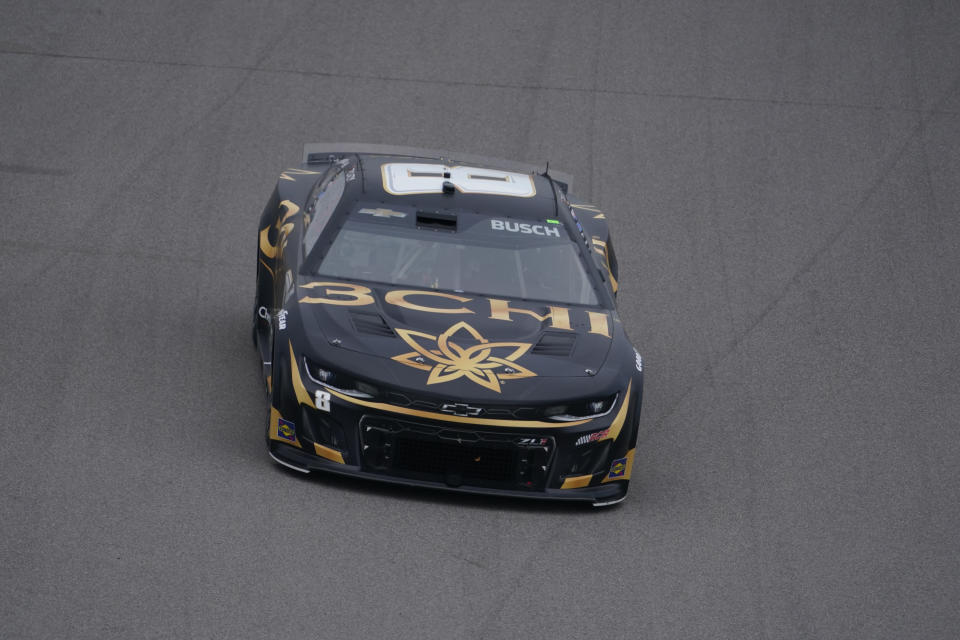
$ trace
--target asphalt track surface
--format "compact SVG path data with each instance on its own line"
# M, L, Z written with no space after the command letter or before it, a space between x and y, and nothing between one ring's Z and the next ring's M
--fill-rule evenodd
M0 458L0 636L6 638L957 638L960 620L960 3L954 2L355 2L5 2L0 7L0 293L3 299ZM646 397L631 495L619 508L590 510L417 491L283 471L263 450L265 403L249 338L257 219L280 170L296 163L306 141L356 141L441 148L541 162L573 173L576 191L606 210L622 265L621 314L646 363Z

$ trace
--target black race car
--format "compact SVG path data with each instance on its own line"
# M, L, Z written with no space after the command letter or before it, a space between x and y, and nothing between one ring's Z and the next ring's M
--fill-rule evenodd
M254 335L270 400L266 437L269 453L281 465L303 472L324 471L414 485L535 498L588 501L599 507L625 498L634 456L642 394L642 359L629 341L615 310L617 263L603 212L568 195L568 177L516 163L440 151L356 144L307 144L300 168L284 170L259 222Z

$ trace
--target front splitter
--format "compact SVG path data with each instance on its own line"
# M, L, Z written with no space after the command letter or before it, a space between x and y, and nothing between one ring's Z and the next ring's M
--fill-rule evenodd
M269 455L280 465L302 473L319 472L366 479L397 485L433 489L451 492L479 495L499 496L546 501L589 503L598 507L616 505L626 498L627 486L626 481L608 483L597 487L585 487L573 489L547 489L540 491L529 491L489 488L469 485L451 486L443 483L419 480L368 471L359 466L335 463L292 447L270 440Z

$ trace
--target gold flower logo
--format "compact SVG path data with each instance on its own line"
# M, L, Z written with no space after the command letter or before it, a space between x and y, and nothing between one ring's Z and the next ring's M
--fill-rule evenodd
M532 345L527 343L511 342L490 342L466 322L460 321L438 336L416 331L401 329L396 330L400 336L414 351L395 356L393 360L414 368L430 372L427 385L453 381L464 377L479 385L499 393L501 381L512 379L533 377L537 374L517 364L516 360L526 353ZM477 345L462 347L454 341L454 336L462 330Z

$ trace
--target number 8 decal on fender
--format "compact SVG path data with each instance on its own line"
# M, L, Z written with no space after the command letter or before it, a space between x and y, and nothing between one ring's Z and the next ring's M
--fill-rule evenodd
M329 412L331 411L330 403L331 395L328 391L318 390L315 393L314 398L315 404L317 409L322 411Z

